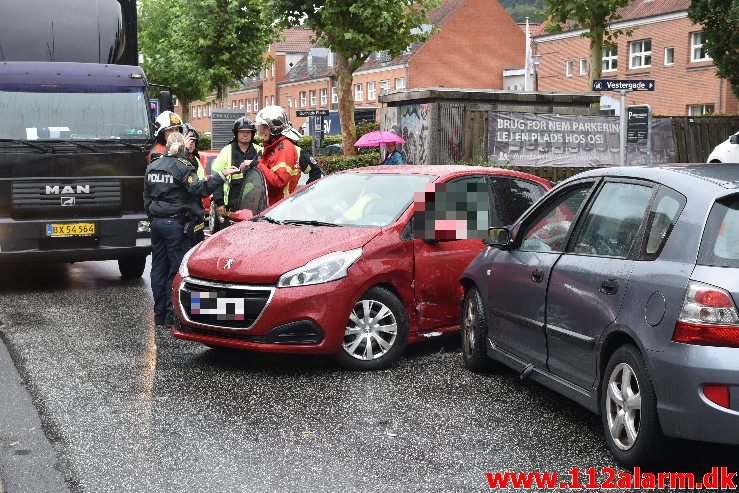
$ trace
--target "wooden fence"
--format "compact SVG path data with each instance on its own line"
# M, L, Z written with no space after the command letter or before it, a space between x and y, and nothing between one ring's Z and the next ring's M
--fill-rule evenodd
M739 131L739 116L712 116L710 117L672 117L672 126L675 145L675 158L677 162L686 163L704 163L715 146L729 138L729 136Z

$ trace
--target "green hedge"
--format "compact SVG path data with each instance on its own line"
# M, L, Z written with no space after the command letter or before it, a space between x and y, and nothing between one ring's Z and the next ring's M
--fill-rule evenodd
M371 153L354 156L318 156L316 159L324 172L328 174L335 172L344 170L376 165L380 162L380 154L376 152L375 153Z
M210 136L202 134L199 137L197 147L198 150L210 150L211 148L211 136Z

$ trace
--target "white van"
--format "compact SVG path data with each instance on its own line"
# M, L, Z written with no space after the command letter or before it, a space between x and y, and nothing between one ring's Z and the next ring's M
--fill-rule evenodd
M739 131L728 139L715 147L709 156L707 160L708 163L739 163Z

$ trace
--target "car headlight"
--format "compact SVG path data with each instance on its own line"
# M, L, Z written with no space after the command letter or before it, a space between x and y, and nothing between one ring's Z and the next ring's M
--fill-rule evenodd
M323 283L339 279L347 275L347 270L362 254L362 248L352 250L336 252L319 257L309 262L302 267L290 271L282 275L278 281L277 286L280 287L303 286Z
M187 264L191 255L198 245L196 245L186 252L182 260L178 270L179 275L184 278L189 276L189 272L187 266Z

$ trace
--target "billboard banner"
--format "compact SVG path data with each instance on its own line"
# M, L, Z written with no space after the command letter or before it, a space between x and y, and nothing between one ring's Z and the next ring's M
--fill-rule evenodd
M491 162L506 162L514 165L547 166L616 166L620 164L620 125L618 117L606 116L586 116L499 112L490 112L488 135L488 157ZM659 164L674 161L674 146L670 118L654 118L652 126L651 145L651 160L647 155L647 147L643 145L630 145L626 147L628 165Z

